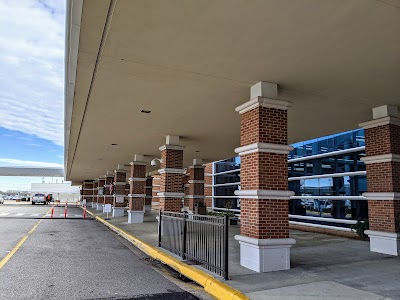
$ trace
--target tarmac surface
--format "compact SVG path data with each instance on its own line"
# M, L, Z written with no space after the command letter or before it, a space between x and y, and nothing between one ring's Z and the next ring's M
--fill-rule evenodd
M202 292L200 288L181 283L161 265L152 261L138 250L97 222L90 218L84 219L80 208L69 207L68 212L72 217L68 219L51 219L45 216L51 206L40 205L36 206L18 205L0 205L0 299L156 299L199 299L193 293L202 298ZM17 251L9 258L10 254L21 239L26 239ZM64 211L64 207L55 207L55 214L61 215ZM4 259L7 255L9 259L4 265Z

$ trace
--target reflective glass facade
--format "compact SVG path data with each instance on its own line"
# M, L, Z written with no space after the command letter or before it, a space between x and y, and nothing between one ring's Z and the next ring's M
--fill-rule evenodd
M290 219L297 220L295 215L304 216L354 220L368 217L367 201L360 197L362 193L367 191L366 170L365 164L360 160L365 154L364 132L362 128L352 131L294 144L294 149L288 156L288 173L289 187L295 194L290 201L289 209ZM228 209L240 212L240 199L234 195L234 191L240 189L240 156L231 159L215 162L213 166L213 206L215 210L224 210ZM339 220L335 226L349 227L349 224L341 224ZM307 218L301 218L303 222L315 222Z

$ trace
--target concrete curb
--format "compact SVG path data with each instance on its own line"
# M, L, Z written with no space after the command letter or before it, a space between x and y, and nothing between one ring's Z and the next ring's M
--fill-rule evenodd
M87 212L97 220L102 223L115 232L119 234L149 256L160 261L165 264L171 267L186 277L187 277L204 287L205 291L218 299L225 300L249 300L249 298L239 291L216 279L210 275L198 269L188 265L177 259L152 246L116 226L87 210Z

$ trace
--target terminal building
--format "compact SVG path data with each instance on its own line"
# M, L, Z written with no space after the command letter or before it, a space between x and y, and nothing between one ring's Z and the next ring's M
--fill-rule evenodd
M126 214L130 223L143 223L149 197L155 189L160 210L180 212L186 205L191 212L203 202L220 210L240 210L240 233L234 237L240 245L240 265L258 272L290 269L290 249L296 242L289 234L289 224L295 222L316 226L332 226L346 230L357 219L369 218L370 251L394 255L400 255L400 102L399 9L383 1L362 0L348 1L187 1L117 1L67 0L65 86L65 179L82 186L82 195L99 210L104 204L112 204L114 217ZM339 132L347 133L318 139Z
M368 220L368 207L367 200L362 194L367 191L366 167L361 158L365 157L365 141L363 128L347 132L333 135L294 144L294 149L288 154L288 178L289 190L293 191L294 195L290 197L289 206L289 223L317 227L328 228L339 230L350 231L350 226L358 220ZM235 191L240 189L240 156L212 163L212 197L212 210L223 211L229 210L238 214L240 213L240 198L235 195Z

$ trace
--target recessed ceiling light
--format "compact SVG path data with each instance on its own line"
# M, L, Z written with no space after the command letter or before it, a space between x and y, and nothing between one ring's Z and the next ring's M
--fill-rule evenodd
M201 151L197 150L195 152L197 153Z
M141 113L145 113L148 114L152 111L148 110L141 110Z
M110 144L113 146L114 146L118 145L115 143Z

